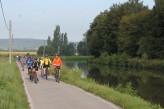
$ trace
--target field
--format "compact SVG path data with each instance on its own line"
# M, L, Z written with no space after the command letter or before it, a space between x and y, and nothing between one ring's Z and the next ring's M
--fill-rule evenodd
M22 79L17 66L16 62L14 61L13 60L11 64L8 63L8 58L6 57L0 57L0 109L29 109L29 104L27 100L27 98L25 93Z
M11 55L16 55L14 56L19 55L27 55L25 54L35 55L38 53L36 52L11 52ZM9 52L0 52L0 55L9 55Z

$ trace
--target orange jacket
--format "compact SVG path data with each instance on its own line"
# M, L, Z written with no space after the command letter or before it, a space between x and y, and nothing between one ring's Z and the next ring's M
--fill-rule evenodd
M60 58L58 57L59 58L54 58L53 62L52 63L53 66L62 66L62 62Z

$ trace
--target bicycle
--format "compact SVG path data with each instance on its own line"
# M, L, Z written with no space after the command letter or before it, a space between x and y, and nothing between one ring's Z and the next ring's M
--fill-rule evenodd
M24 72L24 68L25 64L26 63L22 62L22 69Z
M49 71L47 65L45 71L46 81L48 78Z
M59 83L60 79L59 73L60 67L61 66L56 66L55 71L55 81Z
M28 69L29 71L29 78L32 82L33 80L32 68Z
M38 80L37 75L35 67L34 70L32 74L33 78L35 83L37 84Z

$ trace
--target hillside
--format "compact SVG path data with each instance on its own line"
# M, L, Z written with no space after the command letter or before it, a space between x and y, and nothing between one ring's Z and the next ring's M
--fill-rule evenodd
M35 39L25 38L27 39L21 38L16 38L14 39L13 40L13 50L20 50L18 51L27 50L33 50L33 51L38 49L38 47L41 47L39 46L44 45L44 41L47 42L45 40L39 39ZM0 39L0 50L7 50L8 48L8 43L9 45L8 39Z
M13 40L13 50L20 51L25 51L23 50L28 51L36 51L42 44L43 46L45 41L45 45L47 41L42 39L38 39L26 38L16 38L14 39ZM8 50L8 43L9 45L8 39L0 39L0 51L4 50ZM79 44L78 43L78 42L69 41L68 44L71 43Z

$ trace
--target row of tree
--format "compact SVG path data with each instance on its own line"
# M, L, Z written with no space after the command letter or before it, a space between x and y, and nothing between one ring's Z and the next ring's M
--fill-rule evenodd
M60 31L60 27L61 26L57 25L55 30L54 31L53 38L52 40L50 36L48 36L48 37L46 45L44 45L40 46L37 52L38 55L47 54L51 56L52 56L57 53L60 55L68 56L72 56L77 54L82 55L88 55L87 48L87 46L85 42L83 41L79 42L77 46L76 43L68 43L67 33L61 33Z
M152 59L157 58L163 59L164 57L164 0L153 0L155 1L155 5L152 10L147 7L142 4L144 3L139 1L141 0L128 0L128 1L122 4L114 4L114 5L110 7L110 9L100 13L94 20L90 25L90 29L86 32L85 41L88 47L88 49L91 55L93 55L97 57L101 55L101 53L106 52L110 55L112 54L125 53L130 56L133 57L140 55L147 54L148 57Z

